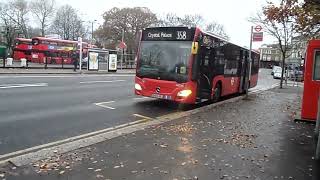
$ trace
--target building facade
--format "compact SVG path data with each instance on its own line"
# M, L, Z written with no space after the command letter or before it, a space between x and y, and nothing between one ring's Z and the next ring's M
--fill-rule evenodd
M276 66L280 65L281 57L281 52L276 44L272 44L268 45L264 44L266 45L262 45L262 46L260 49L260 67L263 68L271 68L276 65Z

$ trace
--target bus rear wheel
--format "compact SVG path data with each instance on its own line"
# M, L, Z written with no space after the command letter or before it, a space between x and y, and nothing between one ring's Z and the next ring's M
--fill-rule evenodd
M222 84L218 83L215 85L213 97L212 101L214 102L218 102L220 100L221 96L221 85Z

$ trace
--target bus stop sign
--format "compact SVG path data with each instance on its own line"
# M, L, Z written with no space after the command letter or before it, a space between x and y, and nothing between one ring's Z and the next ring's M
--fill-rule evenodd
M263 41L263 32L253 32L252 37L252 41L255 42L259 41Z
M121 49L123 49L127 48L127 46L125 42L123 41L121 42L120 43L118 47Z
M257 32L260 32L262 29L263 28L259 25L258 25L253 29Z

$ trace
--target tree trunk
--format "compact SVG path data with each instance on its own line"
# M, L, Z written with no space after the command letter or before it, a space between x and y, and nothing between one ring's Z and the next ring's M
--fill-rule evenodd
M287 53L283 52L282 55L282 66L281 64L282 69L280 83L280 89L284 88L283 87L283 80L285 69L285 54Z
M41 24L41 36L44 37L45 37L45 26L43 21Z

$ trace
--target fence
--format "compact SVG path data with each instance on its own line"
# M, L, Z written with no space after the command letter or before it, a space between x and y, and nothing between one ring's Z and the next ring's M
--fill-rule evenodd
M121 69L121 68L128 69L132 69L136 68L135 55L136 54L124 54L123 57L121 53L118 53L118 68ZM121 63L122 61L122 65Z
M71 58L57 57L53 57L55 58L48 57L50 58L44 58L43 60L33 61L34 62L29 61L28 60L26 64L20 62L22 61L20 60L10 60L9 58L5 60L1 59L0 60L0 68L28 68L33 69L31 68L38 69L72 69L74 66L71 60ZM117 61L118 69L132 69L136 68L135 58L135 54L127 54L121 55L123 54L119 53L117 55ZM104 69L108 62L107 58L99 58L99 67L101 67ZM86 64L86 60L88 60L84 58L82 65L82 67L86 69L87 65Z

